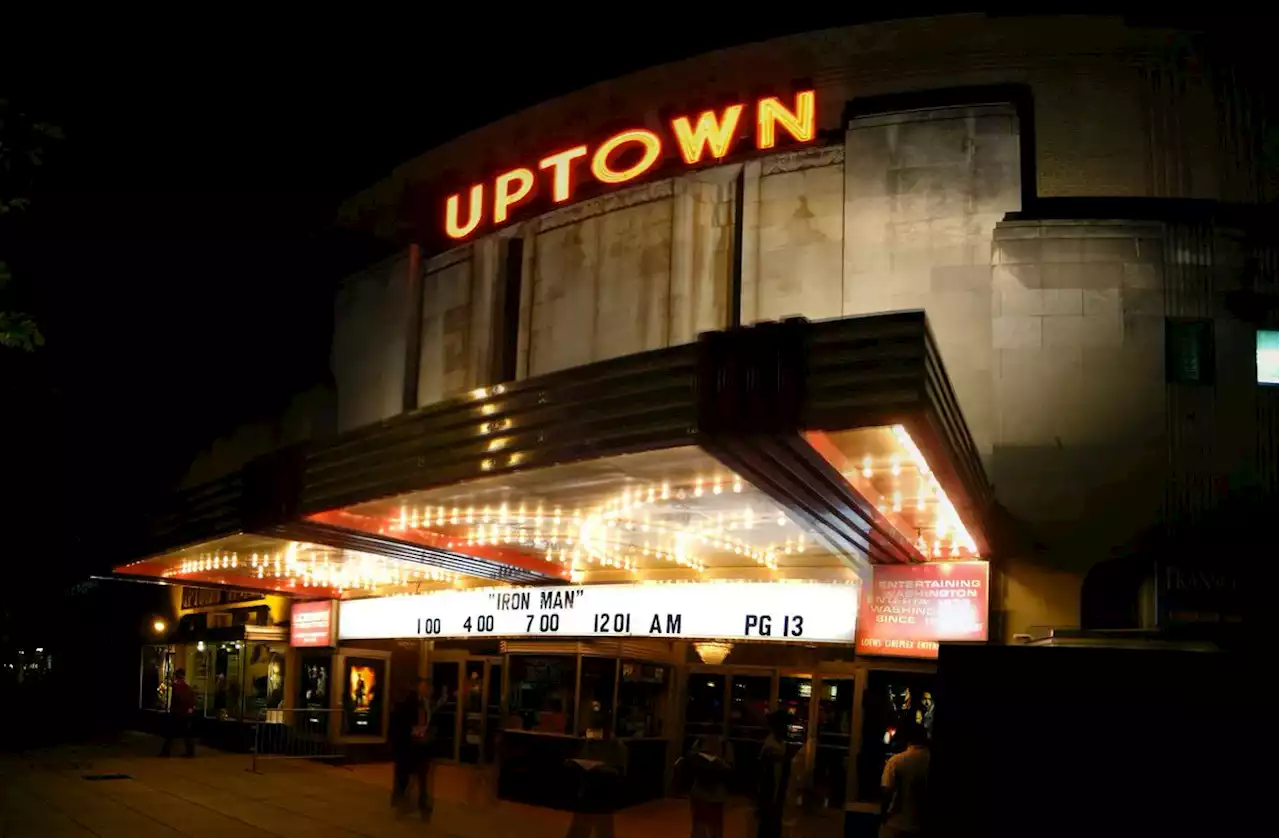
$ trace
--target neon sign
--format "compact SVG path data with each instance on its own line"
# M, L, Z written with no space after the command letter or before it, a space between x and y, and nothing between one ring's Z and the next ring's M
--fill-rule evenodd
M534 168L520 167L499 174L489 183L475 183L465 191L447 196L445 208L445 232L452 239L464 239L483 227L506 224L513 209L533 199L540 189L546 189L553 205L571 200L577 184L586 176L583 169L599 183L612 186L627 183L651 171L664 155L663 137L647 128L633 128L616 133L591 150L585 143L543 157ZM707 110L692 118L683 115L670 121L671 134L682 162L689 166L726 157L740 136L739 128L746 106L736 103L719 111ZM816 139L815 93L811 90L798 92L790 105L775 97L760 98L755 105L755 147L760 150L774 149L783 131L795 142L806 143Z

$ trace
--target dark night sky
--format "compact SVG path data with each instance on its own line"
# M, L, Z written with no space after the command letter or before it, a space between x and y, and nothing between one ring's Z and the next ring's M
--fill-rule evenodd
M750 40L857 21L856 14L783 15L776 10L763 15L722 14L723 19L754 17L755 22L680 24L654 18L627 27L610 41L577 23L508 26L501 33L483 16L470 27L457 17L449 29L431 28L428 18L327 32L323 42L301 26L267 33L240 20L233 35L199 26L162 39L145 32L73 43L51 28L34 38L12 26L0 39L0 92L38 117L62 125L68 138L51 156L32 210L6 243L7 257L32 295L50 344L37 359L4 362L3 455L13 554L81 568L111 559L112 545L206 442L245 420L271 414L291 393L327 377L332 279L315 257L317 236L331 220L338 201L434 144L538 101L644 66ZM482 69L467 71L478 55Z
M257 37L149 40L141 34L92 42L7 42L3 95L35 117L61 125L67 135L43 169L31 212L10 230L5 254L32 299L49 343L37 359L5 360L4 461L15 498L8 506L15 555L54 557L68 570L107 563L120 540L202 446L242 421L271 415L291 394L327 377L333 276L317 245L339 201L429 147L530 104L639 68L738 43L845 22L853 16L813 15L741 26L641 23L613 41L581 37L549 23L498 31L478 20L465 41L448 32L403 26L392 40L354 37L317 44L304 38ZM45 573L49 565L38 560L19 572ZM479 55L481 71L466 68Z

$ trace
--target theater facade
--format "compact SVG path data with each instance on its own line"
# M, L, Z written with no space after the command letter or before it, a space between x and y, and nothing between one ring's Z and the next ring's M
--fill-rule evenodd
M235 650L274 642L263 663L279 683L256 711L335 710L332 735L353 745L385 743L389 704L419 675L429 675L447 721L438 756L473 763L503 752L502 795L556 806L564 793L555 771L580 740L608 732L628 738L635 800L661 795L673 759L700 735L725 736L746 785L770 709L786 710L793 743L816 740L815 774L833 810L876 799L880 768L904 719L932 725L939 643L1009 643L1081 624L1080 589L1090 569L1165 520L1212 503L1236 483L1274 489L1275 389L1259 382L1255 346L1275 325L1274 230L1259 221L1275 187L1247 163L1245 122L1213 115L1254 105L1224 96L1220 77L1171 47L1171 32L1110 19L953 16L831 30L735 48L598 84L477 129L406 164L343 206L343 225L383 242L389 256L342 282L335 305L331 391L321 411L303 397L274 425L275 449L229 444L156 524L153 545L116 574L272 603L228 628L197 619L146 653L142 683L160 691L176 664L201 675L207 705L251 717L224 686L250 663ZM1270 309L1226 302L1270 297Z

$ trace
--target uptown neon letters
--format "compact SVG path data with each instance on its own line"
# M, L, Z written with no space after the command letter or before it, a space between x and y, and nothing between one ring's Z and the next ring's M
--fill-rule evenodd
M605 185L619 185L640 177L652 169L663 157L665 138L647 128L633 128L612 135L593 149L583 144L547 155L533 167L520 167L497 175L491 183L475 183L466 192L449 195L445 207L445 232L453 239L464 239L484 226L499 226L507 222L513 209L545 190L555 205L570 200L580 179L588 176ZM717 111L707 110L694 117L680 116L670 122L670 138L686 166L726 157L740 136L739 128L746 106L737 103ZM755 105L755 148L762 150L774 148L782 131L796 142L809 142L816 138L815 91L799 91L790 105L775 97L760 98Z

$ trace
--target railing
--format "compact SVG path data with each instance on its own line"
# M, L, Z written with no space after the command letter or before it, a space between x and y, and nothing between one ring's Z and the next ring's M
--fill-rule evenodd
M344 756L344 751L338 739L341 729L343 709L318 709L292 708L288 709L265 710L254 724L251 771L257 772L259 761L285 759L334 759Z

